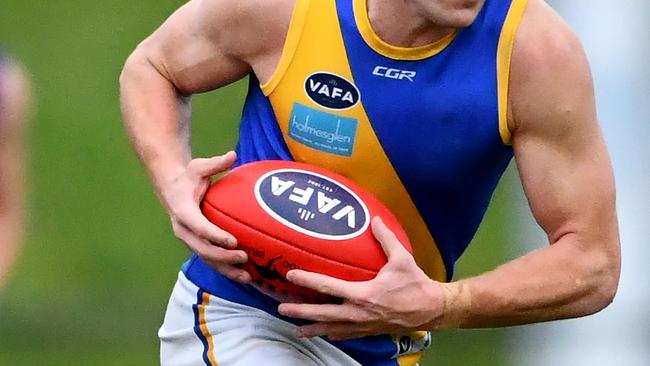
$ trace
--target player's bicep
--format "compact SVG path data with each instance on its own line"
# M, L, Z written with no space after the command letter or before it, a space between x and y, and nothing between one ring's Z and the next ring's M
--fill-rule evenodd
M183 94L191 94L212 90L240 79L250 72L250 67L232 53L232 45L228 44L228 23L235 17L233 1L225 0L192 0L181 7L164 22L155 32L139 45L134 54L139 61L151 64L161 75L167 79Z
M617 233L615 211L615 195L612 171L608 155L597 120L592 82L588 64L581 46L571 31L559 20L551 34L539 36L540 30L533 27L522 28L518 37L535 47L516 46L513 56L512 85L512 115L515 120L513 146L517 163L525 190L535 217L548 234L551 242L555 242L565 235L575 234L579 238L578 243L590 246L612 246L617 243Z
M574 138L565 138L565 142L552 142L540 135L521 133L514 145L517 163L527 197L536 219L547 233L552 243L560 239L563 235L579 233L585 239L611 239L615 231L615 192L610 163L602 139L597 133L584 128L582 133L577 130L571 134L585 134ZM610 230L603 237L601 230ZM588 244L593 244L593 240L586 240Z

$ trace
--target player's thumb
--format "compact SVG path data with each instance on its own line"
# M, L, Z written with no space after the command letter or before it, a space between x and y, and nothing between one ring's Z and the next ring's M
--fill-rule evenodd
M212 176L228 169L232 166L236 159L236 153L232 151L226 152L226 154L209 158L200 158L194 159L189 163L188 168L195 175L202 177Z

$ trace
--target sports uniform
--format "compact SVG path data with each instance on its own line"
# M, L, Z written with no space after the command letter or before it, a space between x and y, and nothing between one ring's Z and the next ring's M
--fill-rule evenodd
M417 263L428 275L439 281L451 281L454 264L475 234L499 179L512 157L506 119L510 58L515 34L527 0L487 0L473 24L432 44L414 48L399 48L383 42L371 29L365 0L297 0L279 65L269 81L262 85L252 75L242 116L237 164L270 159L294 160L319 165L349 177L379 197L401 221L410 237ZM160 332L162 364L249 365L416 365L423 351L430 343L430 336L424 332L397 339L387 335L337 342L297 339L286 332L300 321L279 316L276 302L250 286L234 283L216 272L195 255L183 267ZM283 351L306 358L300 360L283 357ZM181 353L195 361L171 359ZM261 352L254 351L253 345L259 345ZM318 356L316 349L328 354Z

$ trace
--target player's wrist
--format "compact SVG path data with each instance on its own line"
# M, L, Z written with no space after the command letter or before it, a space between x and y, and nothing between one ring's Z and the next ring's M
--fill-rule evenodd
M172 200L177 190L176 187L180 179L185 172L186 168L186 165L177 164L173 165L171 164L163 169L157 169L158 174L153 171L149 171L158 196L162 203L167 207Z
M472 301L472 295L471 290L468 284L462 281L457 282L447 283L439 283L443 294L443 306L442 313L435 325L435 329L453 329L462 327L471 311Z

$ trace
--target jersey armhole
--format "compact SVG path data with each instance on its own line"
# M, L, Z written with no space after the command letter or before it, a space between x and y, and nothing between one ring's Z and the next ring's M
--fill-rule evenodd
M499 133L504 144L511 145L512 141L512 135L508 125L509 87L511 64L512 55L516 34L526 7L528 0L513 0L503 25L499 40L497 54L497 77L498 97Z
M288 29L280 59L276 68L269 80L265 83L260 85L260 87L265 96L269 96L277 86L281 80L289 66L293 58L303 31L305 21L307 17L307 11L309 7L310 0L296 0L292 15Z

